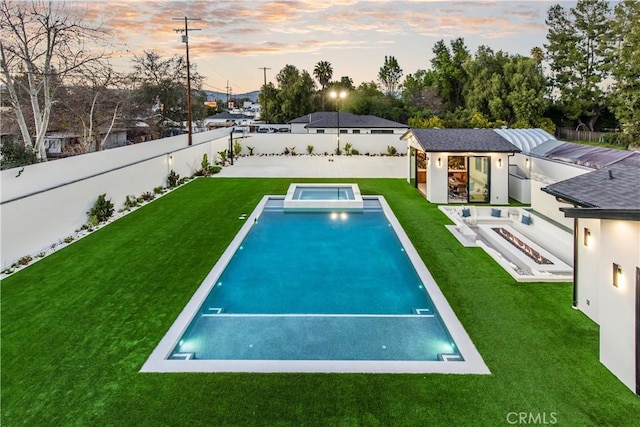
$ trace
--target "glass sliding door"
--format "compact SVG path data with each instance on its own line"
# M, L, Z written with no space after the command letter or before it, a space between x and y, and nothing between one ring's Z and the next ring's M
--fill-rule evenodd
M490 178L490 158L486 156L469 156L469 202L478 203L488 203L490 200L489 188Z
M468 186L467 156L448 156L448 203L467 203Z

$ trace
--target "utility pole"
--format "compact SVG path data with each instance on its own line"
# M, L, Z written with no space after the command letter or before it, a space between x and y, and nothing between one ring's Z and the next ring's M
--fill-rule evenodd
M230 97L231 87L229 85L229 81L227 80L226 92L227 98L227 109L229 109L229 105Z
M262 69L264 73L264 77L263 96L265 105L264 106L264 110L265 124L268 124L268 99L267 90L266 71L272 69L270 68L265 67L261 67L258 69Z
M188 36L189 29L188 26L188 21L199 20L201 19L197 18L189 18L185 16L184 19L184 29L174 29L174 31L180 33L184 33L182 37L182 41L186 46L186 56L187 78L187 112L188 134L188 145L191 146L192 144L192 115L191 92L190 67L189 53ZM178 20L182 21L182 18L173 18L174 21ZM191 29L191 31L197 31L201 29Z

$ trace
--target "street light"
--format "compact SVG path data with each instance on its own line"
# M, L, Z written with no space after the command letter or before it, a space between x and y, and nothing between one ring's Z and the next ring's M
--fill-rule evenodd
M346 98L347 93L344 89L339 92L334 90L330 92L330 97L336 100L337 108L337 149L336 154L340 154L340 124L339 120L340 106L340 100Z

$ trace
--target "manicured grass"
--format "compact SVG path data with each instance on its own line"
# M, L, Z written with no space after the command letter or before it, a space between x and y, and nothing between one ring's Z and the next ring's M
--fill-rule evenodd
M198 179L12 276L1 282L1 371L2 425L57 426L63 425L136 426L302 426L421 426L425 425L478 426L506 424L510 412L544 413L548 422L553 414L559 425L637 425L640 400L598 362L598 327L581 313L571 308L571 284L518 284L479 248L463 248L442 225L448 220L403 180L357 179L363 194L381 194L385 196L493 374L489 375L271 374L141 374L140 368L243 223L237 216L251 212L263 194L285 194L291 179Z

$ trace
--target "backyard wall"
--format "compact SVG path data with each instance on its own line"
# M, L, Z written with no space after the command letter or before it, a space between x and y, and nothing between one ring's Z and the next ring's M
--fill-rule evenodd
M234 141L238 140L243 148L241 154L245 155L249 153L248 147L254 147L253 155L268 154L282 154L286 148L290 149L295 146L295 154L307 154L307 149L309 145L313 146L313 154L334 154L337 147L337 134L295 134L291 133L273 134L253 133L245 134L244 139L242 133L234 134ZM389 145L394 147L401 154L406 152L406 143L400 140L400 134L340 134L340 147L342 151L346 143L350 144L363 155L368 154L374 155L387 154Z
M2 171L0 175L2 193L0 197L1 229L1 263L3 270L21 257L42 252L71 235L87 222L87 214L100 194L106 193L116 210L122 208L127 195L139 196L145 192L152 192L155 187L167 185L166 178L171 169L182 177L191 176L200 168L203 154L207 154L211 163L215 162L220 151L227 150L230 145L230 128L193 134L193 146L187 146L187 134L28 166ZM282 154L286 148L296 147L296 153L305 155L307 145L314 145L314 153L333 153L337 145L336 135L311 134L307 135L277 134L248 134L244 139L241 133L234 133L233 137L242 147L241 155L248 154L247 146L255 147L254 154ZM396 135L341 135L341 149L347 141L362 153L378 154L387 153L387 146L393 146L402 154L407 149Z
M203 154L207 153L209 157L229 146L228 131L214 131L193 135L193 145L188 147L186 135L169 138L27 166L2 171L0 176L2 188L0 203L1 215L1 258L2 268L6 268L22 256L38 254L73 233L87 222L87 214L100 194L106 193L116 210L122 207L126 196L152 192L154 187L165 186L168 173L172 168L181 176L191 176L200 166Z

